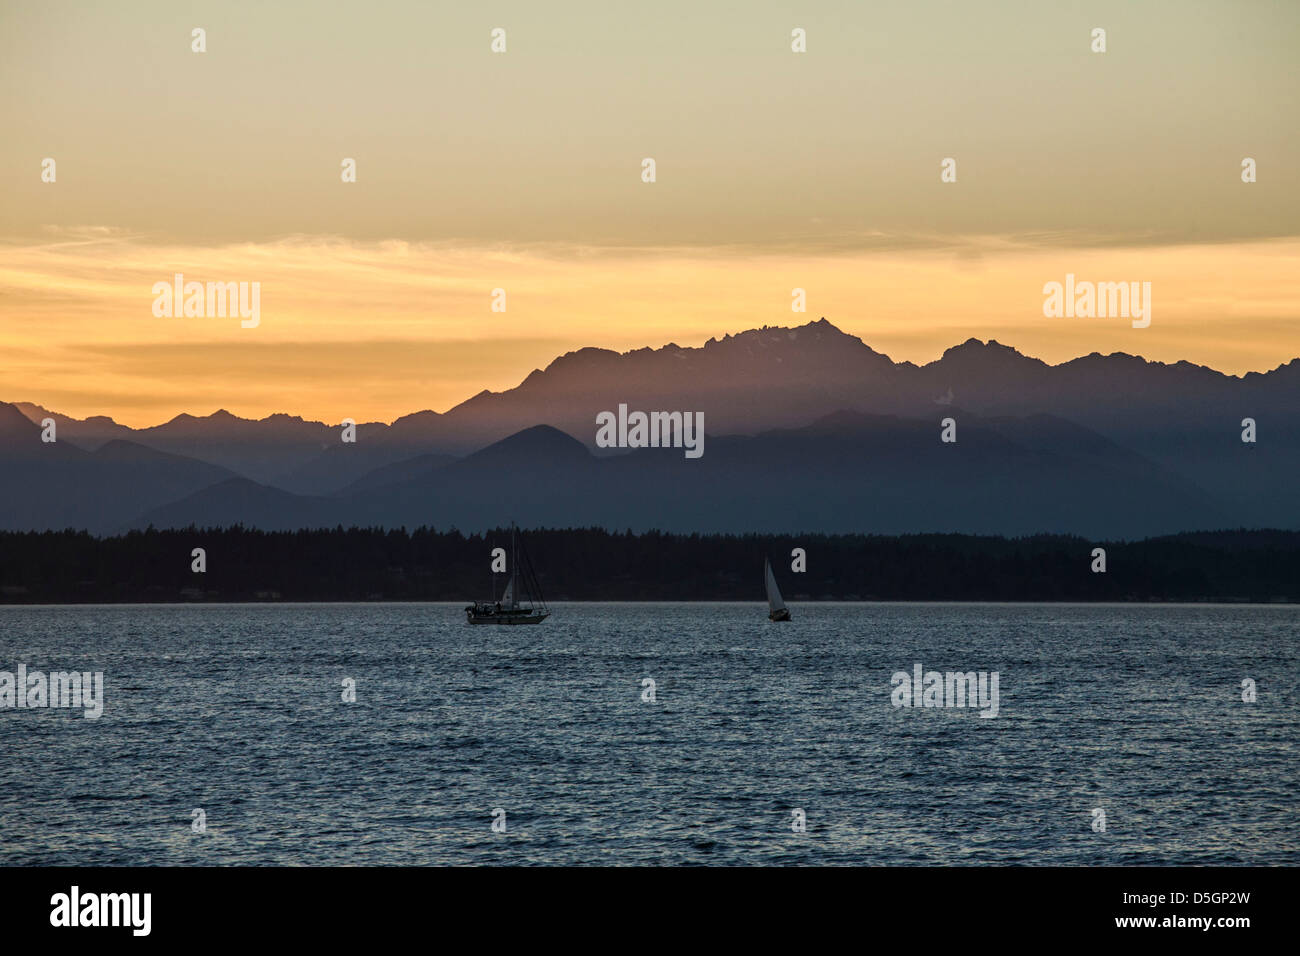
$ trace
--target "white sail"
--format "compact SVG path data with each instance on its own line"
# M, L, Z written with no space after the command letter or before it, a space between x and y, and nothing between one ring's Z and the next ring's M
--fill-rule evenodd
M503 607L512 607L514 583L513 578L508 582L500 603L501 603Z
M785 605L777 585L769 560L765 558L765 581L767 597L769 604L770 611L785 610Z

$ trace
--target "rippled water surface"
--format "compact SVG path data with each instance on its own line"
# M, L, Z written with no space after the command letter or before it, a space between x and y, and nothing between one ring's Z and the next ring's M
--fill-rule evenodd
M758 604L560 605L542 626L509 628L468 627L458 605L311 605L0 608L0 670L103 670L107 705L98 721L67 710L0 709L0 864L1171 864L1300 864L1300 609L1289 607L812 604L793 606L793 622L773 625ZM998 670L1001 712L986 720L971 710L893 708L890 675L918 662L928 670ZM791 832L794 807L806 811L807 833ZM1241 681L1257 681L1258 701L1243 703ZM356 680L356 704L341 702L345 677ZM506 809L506 833L491 831L493 809ZM1106 832L1093 832L1091 810L1105 808ZM655 680L657 703L642 702L644 678ZM206 811L206 833L190 829L195 808Z

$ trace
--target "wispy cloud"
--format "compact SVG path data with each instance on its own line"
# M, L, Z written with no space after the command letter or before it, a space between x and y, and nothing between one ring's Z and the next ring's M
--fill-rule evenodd
M957 341L995 336L1049 362L1095 351L1131 351L1164 361L1192 360L1231 372L1268 369L1294 356L1300 339L1300 240L1164 245L1069 244L1063 236L884 237L871 251L751 253L730 245L628 249L567 243L526 244L377 241L298 235L262 243L190 245L149 240L123 230L90 228L57 232L42 242L5 242L0 259L0 344L8 358L0 374L0 394L50 405L75 415L147 408L151 418L213 403L253 415L286 410L316 417L390 419L416 408L446 409L481 388L506 389L566 350L592 345L618 349L665 344L698 345L712 336L762 325L794 325L822 315L898 360L931 361ZM1044 319L1041 287L1068 273L1099 280L1127 279L1153 282L1156 317L1149 330L1089 319ZM242 329L236 317L155 318L152 287L178 274L191 281L260 282L262 319L257 329ZM793 288L806 290L807 313L791 312ZM506 312L492 312L493 289L506 290Z

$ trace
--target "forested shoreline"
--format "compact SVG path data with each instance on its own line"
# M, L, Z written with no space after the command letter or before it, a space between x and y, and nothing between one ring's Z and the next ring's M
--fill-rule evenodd
M1108 542L1053 535L1013 538L937 534L901 535L692 535L616 532L599 529L538 529L522 535L545 596L550 601L711 600L763 600L762 558L769 556L788 600L1193 601L1261 602L1300 601L1300 532L1243 530L1192 533L1132 542ZM272 532L237 527L221 529L146 530L102 538L82 532L0 532L0 603L82 603L300 601L467 601L498 596L505 577L490 573L492 548L509 546L509 530L470 535L454 530L330 529ZM795 548L804 550L806 571L793 571ZM1096 548L1105 549L1106 571L1094 572ZM195 572L195 549L202 549L205 572Z

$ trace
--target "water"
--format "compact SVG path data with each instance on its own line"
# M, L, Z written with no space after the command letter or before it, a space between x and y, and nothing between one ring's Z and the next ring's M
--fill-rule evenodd
M0 607L0 669L103 670L107 707L98 721L67 710L0 710L0 865L313 864L1293 864L1300 863L1300 763L1297 759L1300 607L812 604L792 606L793 623L770 625L760 604L563 605L540 627L468 628L458 605ZM983 720L973 710L895 709L889 676L920 661L926 668L1000 672L1000 715ZM1257 681L1258 702L1242 702L1241 680ZM356 679L356 704L340 701L345 677ZM506 809L506 834L491 832L493 809ZM792 832L793 808L806 811L808 832ZM1106 832L1093 832L1091 810L1105 809ZM641 701L646 677L656 681L656 704ZM195 808L206 812L206 833L190 830Z

